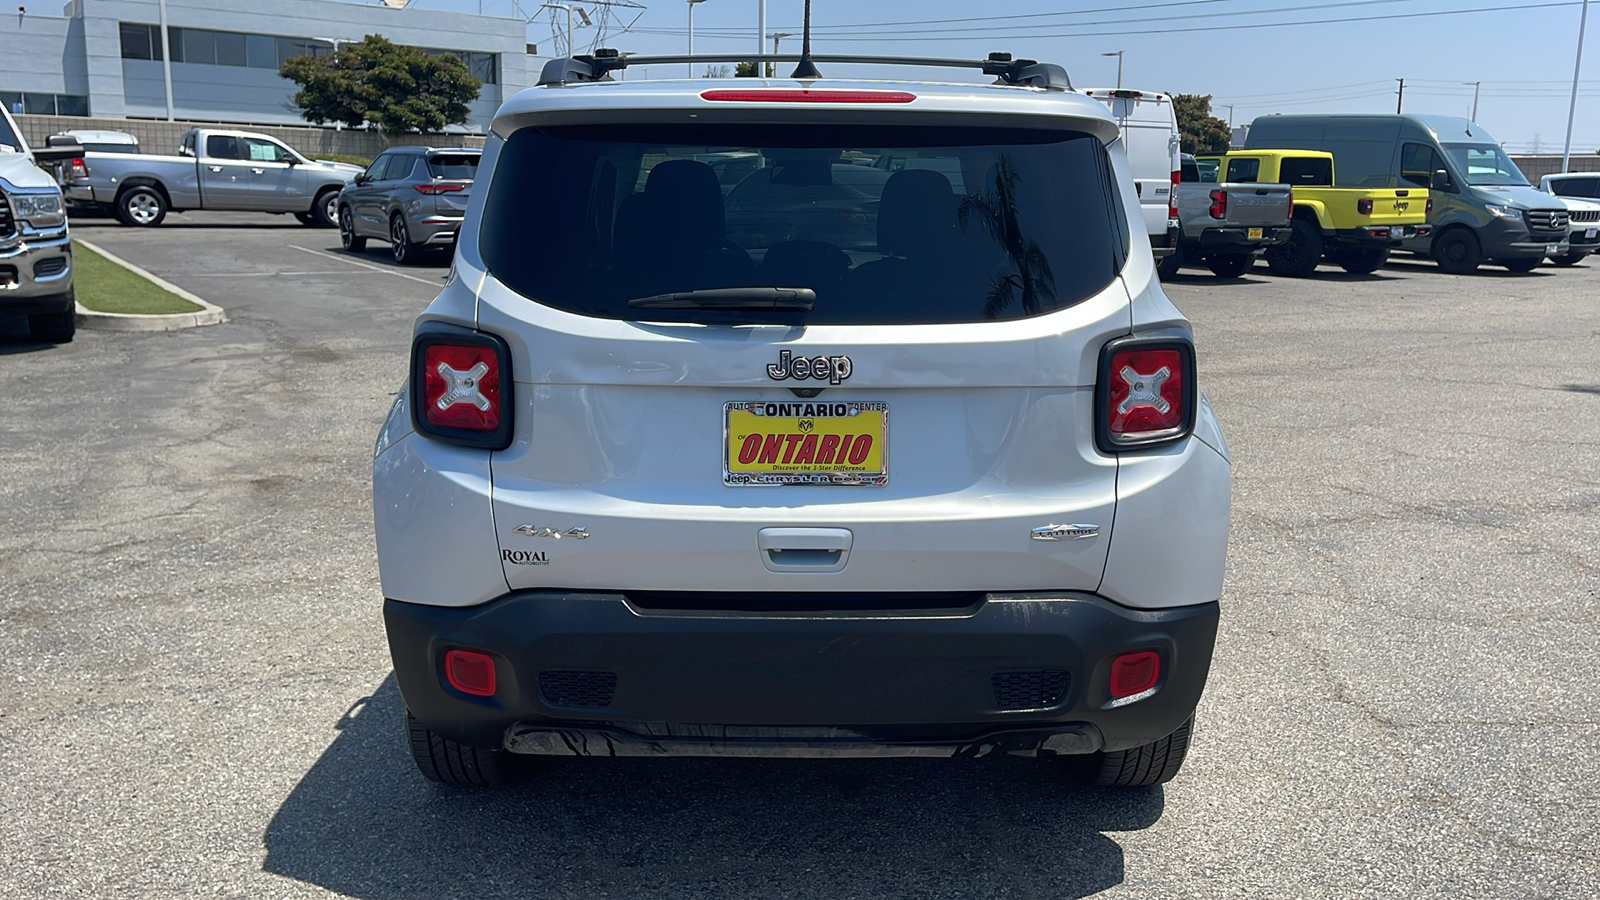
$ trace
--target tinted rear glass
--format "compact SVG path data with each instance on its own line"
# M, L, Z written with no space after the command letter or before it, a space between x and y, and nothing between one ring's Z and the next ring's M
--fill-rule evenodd
M428 168L431 175L436 178L453 179L474 179L481 154L436 154L428 157Z
M1332 160L1321 158L1284 158L1280 164L1279 182L1292 185L1313 186L1331 186L1333 182L1333 169Z
M489 269L508 287L537 302L584 315L664 321L768 321L825 324L980 322L1042 314L1077 304L1111 283L1126 256L1128 232L1103 145L1090 135L1024 130L814 125L647 125L529 128L513 133L501 154L485 209L479 245ZM811 312L760 313L628 308L630 298L732 287L811 288L817 297Z
M118 143L107 143L90 142L81 144L86 152L129 154L137 154L141 151L137 145Z

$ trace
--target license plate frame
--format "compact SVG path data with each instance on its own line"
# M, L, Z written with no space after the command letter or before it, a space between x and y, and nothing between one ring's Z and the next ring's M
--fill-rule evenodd
M1251 227L1247 229L1247 239L1260 239L1264 237L1264 228L1260 227Z
M785 401L748 400L725 402L723 412L723 483L729 487L834 486L886 486L889 472L888 431L888 404L883 401L831 401L809 400ZM845 462L815 462L825 447ZM773 438L780 438L776 459L766 462L765 455ZM871 438L854 463L850 451L862 448L862 438ZM796 462L809 449L812 461ZM751 446L756 448L754 456L747 459Z

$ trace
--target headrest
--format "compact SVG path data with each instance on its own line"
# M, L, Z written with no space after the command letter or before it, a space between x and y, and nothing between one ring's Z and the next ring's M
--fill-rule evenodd
M644 193L653 225L671 232L661 236L683 246L691 246L697 249L712 250L722 245L725 235L725 217L722 192L715 172L707 163L691 160L671 160L654 166L648 175Z
M928 245L951 241L957 236L956 223L957 200L949 180L944 174L930 170L903 170L892 175L885 183L878 210L877 239L879 252L894 255L905 255L918 249L926 249Z

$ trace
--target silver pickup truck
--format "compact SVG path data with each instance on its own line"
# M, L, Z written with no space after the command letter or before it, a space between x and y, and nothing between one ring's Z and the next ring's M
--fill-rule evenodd
M8 113L0 107L0 316L26 316L34 339L62 344L72 340L76 329L71 248L62 194L55 180L35 164L71 158L83 152L80 146L59 146L31 149Z
M1182 154L1177 203L1181 233L1178 250L1164 264L1170 275L1180 265L1204 265L1219 277L1234 278L1241 276L1253 266L1256 255L1270 245L1287 241L1291 235L1292 196L1290 186L1283 184L1241 184L1219 183L1214 165L1203 172L1192 155Z
M341 188L363 169L343 163L311 161L270 136L242 131L191 129L186 133L177 156L88 152L73 162L64 183L70 205L108 209L126 225L147 227L159 225L169 211L228 210L294 214L305 225L333 228L337 223L336 199Z

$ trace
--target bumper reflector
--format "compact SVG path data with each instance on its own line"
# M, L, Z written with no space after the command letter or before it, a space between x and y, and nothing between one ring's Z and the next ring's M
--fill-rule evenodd
M1156 685L1159 676L1160 662L1159 655L1152 651L1140 651L1119 656L1112 662L1109 688L1111 695L1115 698L1129 697L1151 689Z
M492 658L482 653L464 650L452 650L445 653L444 664L446 679L451 686L465 693L478 696L490 696L494 694L496 685L494 664Z

